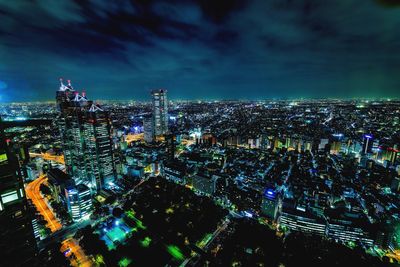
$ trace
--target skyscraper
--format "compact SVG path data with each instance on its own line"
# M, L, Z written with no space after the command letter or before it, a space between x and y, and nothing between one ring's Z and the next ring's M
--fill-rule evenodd
M36 252L36 243L34 238L33 229L25 194L19 163L9 144L5 139L1 119L0 117L0 261L2 266L18 266L26 264L33 259Z
M362 150L362 154L365 155L371 152L373 145L373 136L370 134L365 134L363 137L363 143Z
M143 120L144 135L144 139L146 143L152 143L154 140L153 121L152 117L145 117Z
M153 127L154 135L157 136L166 134L168 131L168 110L167 95L167 91L163 89L159 89L161 90L153 90L151 94L152 94L152 109Z
M173 161L175 157L175 152L176 148L175 143L175 135L173 134L167 134L165 138L166 144L166 149L167 159Z
M104 183L115 178L116 174L113 156L113 151L111 133L112 128L108 112L104 111L100 106L87 99L85 93L80 94L74 90L69 80L66 87L61 80L61 84L56 96L59 113L58 121L63 148L66 168L67 172L74 180L76 184L85 184L95 191L100 190Z
M114 180L116 176L115 163L114 159L111 132L111 124L108 112L106 112L96 105L92 104L89 110L84 113L84 120L83 129L85 141L85 153L87 156L87 168L89 176L92 177L92 184L96 184L96 188L99 189L106 183Z

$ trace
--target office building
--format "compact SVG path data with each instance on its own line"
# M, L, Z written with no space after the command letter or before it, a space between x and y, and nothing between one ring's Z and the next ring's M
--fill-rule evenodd
M262 200L262 204L261 208L262 214L272 221L276 221L279 205L279 199L276 192L273 188L270 187L265 190Z
M338 210L332 209L326 211L327 225L327 237L336 241L337 242L346 243L350 242L361 243L367 246L372 246L374 243L374 241L370 234L370 230L368 232L369 224L368 220L363 213L359 212L349 212L342 210Z
M19 163L16 156L13 152L10 142L6 140L1 119L0 117L0 261L2 266L14 266L29 265L34 258L36 253L36 244L30 211L26 198Z
M171 134L167 134L165 138L166 144L166 149L167 159L171 161L173 161L175 157L176 146L175 145L175 135Z
M362 154L367 155L365 154L371 153L373 145L373 140L374 142L373 136L371 134L367 134L363 136L362 153Z
M174 182L184 184L187 173L187 169L186 165L182 162L178 160L174 160L172 161L168 161L164 163L163 168L163 175L164 175L166 179L174 181Z
M168 131L168 108L167 95L167 91L163 89L159 89L161 90L154 90L151 92L152 96L152 105L153 109L152 111L153 123L153 127L154 135L157 136L166 134Z
M88 112L85 113L83 129L85 140L86 149L85 152L88 157L87 162L87 168L89 176L92 178L91 184L95 184L97 189L100 190L104 184L114 181L116 174L114 157L113 152L113 144L111 134L112 128L108 112L101 109L98 105L92 104Z
M92 204L91 191L86 185L82 184L78 184L77 186L73 185L69 185L69 186L65 188L65 194L67 202L68 211L70 214L74 222L77 222L89 218L92 210Z
M321 236L326 236L326 222L323 217L318 216L313 213L306 210L301 207L293 208L283 206L282 210L278 219L278 223L281 228L292 231L318 235Z
M73 89L70 80L66 87L61 80L61 85L56 97L59 114L58 121L61 139L63 147L66 170L76 184L85 184L95 192L99 191L107 181L111 181L116 178L115 164L114 160L111 134L112 128L108 112L104 111L100 106L87 99L85 93L80 94Z
M145 117L143 120L144 135L144 139L146 143L151 143L153 142L155 138L154 137L153 122L152 117L148 116L150 117Z
M66 203L65 194L65 189L68 185L73 184L74 184L72 179L71 179L69 175L59 169L55 168L49 170L47 174L48 180L48 185L52 193L52 196L55 201L59 203L61 202L65 204Z

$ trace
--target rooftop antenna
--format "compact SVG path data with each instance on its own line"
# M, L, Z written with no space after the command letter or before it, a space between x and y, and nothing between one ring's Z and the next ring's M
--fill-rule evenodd
M64 91L68 88L63 84L63 78L59 78L60 83L60 87L59 89L60 91Z
M73 88L71 82L71 80L67 80L68 84L68 86L71 90Z

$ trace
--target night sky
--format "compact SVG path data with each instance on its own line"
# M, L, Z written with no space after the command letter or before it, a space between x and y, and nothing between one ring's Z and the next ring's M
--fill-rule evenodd
M71 79L76 90L85 89L90 99L125 99L148 100L151 88L167 88L170 99L245 99L349 97L400 97L400 5L398 0L237 0L159 0L105 1L40 0L34 1L12 0L0 0L0 101L54 100L59 78Z

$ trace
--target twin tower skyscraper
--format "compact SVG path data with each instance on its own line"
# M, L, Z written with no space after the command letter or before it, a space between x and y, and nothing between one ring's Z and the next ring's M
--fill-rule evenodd
M56 94L56 102L58 113L57 123L59 127L67 174L74 180L76 184L84 184L88 186L92 192L96 192L103 188L104 184L116 178L116 171L113 151L112 132L112 126L109 113L105 111L97 104L87 99L85 92L80 93L72 87L70 79L65 86L62 79L60 79L60 87Z

